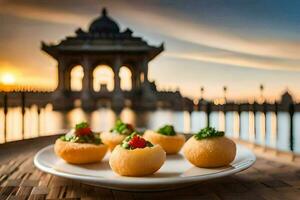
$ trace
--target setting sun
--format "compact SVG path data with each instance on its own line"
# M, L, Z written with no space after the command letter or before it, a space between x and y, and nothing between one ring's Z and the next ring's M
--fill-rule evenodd
M15 78L12 74L6 73L8 74L4 74L1 78L1 81L2 83L8 85L16 83L15 82Z

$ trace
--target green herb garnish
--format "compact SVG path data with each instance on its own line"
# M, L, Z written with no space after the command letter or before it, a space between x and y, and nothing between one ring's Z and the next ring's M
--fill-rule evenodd
M219 137L223 137L225 133L222 131L218 131L214 128L210 127L207 127L202 129L195 135L194 136L197 140L206 139L204 138Z
M135 132L135 131L131 124L129 124L125 123L120 120L117 120L116 124L115 125L110 131L110 132L114 132L118 133L122 135L129 135L134 132Z
M76 130L89 127L89 124L86 122L82 122L80 123L75 125L75 130Z
M173 136L176 135L176 130L175 132L174 126L170 125L166 125L157 130L158 133L169 136Z
M63 141L77 143L86 143L100 145L98 144L103 144L99 136L95 134L89 134L91 135L79 136L74 135L70 136L66 136L66 135L60 137L61 140Z
M70 132L65 135L60 137L61 140L63 141L77 143L85 143L94 144L99 145L97 144L102 144L102 142L100 138L100 135L97 133L92 132L87 122L82 122L80 123L75 125L75 130L71 130Z

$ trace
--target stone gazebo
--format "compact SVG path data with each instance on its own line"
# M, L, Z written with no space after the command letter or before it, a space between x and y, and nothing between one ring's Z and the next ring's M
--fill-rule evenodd
M68 37L57 44L46 44L42 41L42 50L46 52L58 61L58 86L52 96L54 109L59 110L66 110L71 109L74 105L74 101L80 99L82 107L86 110L92 110L96 108L97 100L102 99L109 101L114 109L120 109L124 106L125 100L129 100L135 109L151 109L155 108L157 102L156 85L148 80L148 62L152 60L164 50L164 45L156 46L151 46L141 38L132 35L133 32L128 28L121 32L118 24L108 16L106 9L103 9L100 17L95 19L91 24L87 32L79 28L74 37ZM102 89L98 92L93 90L93 71L95 67L103 64L108 65L112 70L114 74L114 90L110 92ZM84 75L82 82L82 91L72 91L70 81L72 68L77 65L81 65L83 69ZM122 66L126 66L130 69L132 76L132 89L129 91L122 91L120 84L119 70Z

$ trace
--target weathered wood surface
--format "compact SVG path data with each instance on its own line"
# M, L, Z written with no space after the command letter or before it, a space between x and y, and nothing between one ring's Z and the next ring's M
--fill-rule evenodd
M0 199L60 199L120 199L122 200L131 199L218 199L230 200L237 199L253 199L257 200L264 199L269 200L300 199L300 166L285 164L258 157L258 159L254 166L247 170L231 176L199 183L193 186L186 188L160 192L126 192L90 186L74 181L53 176L42 172L35 168L32 161L34 153L42 146L47 144L40 142L41 145L37 145L36 148L30 148L30 151L25 151L27 146L17 147L23 154L12 154L11 159L7 159L0 164ZM0 152L5 151L10 155L10 151L3 149L0 144Z

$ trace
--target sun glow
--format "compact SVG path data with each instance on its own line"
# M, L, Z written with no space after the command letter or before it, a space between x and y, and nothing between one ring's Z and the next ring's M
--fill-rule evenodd
M6 85L10 85L14 84L16 80L15 81L15 76L13 74L7 73L5 74L3 74L1 78L1 82Z
M119 76L121 81L120 84L122 90L131 90L132 88L132 81L131 83L132 74L129 68L125 66L122 66L120 69Z
M70 79L71 83L70 84L72 92L73 91L78 91L82 90L82 82L84 74L82 66L78 65L74 67L73 68L71 71L71 81Z
M110 67L106 65L99 65L94 69L93 76L93 86L94 90L98 92L99 91L101 90L101 85L105 87L109 90L107 91L113 91L114 87L114 73L111 67Z

